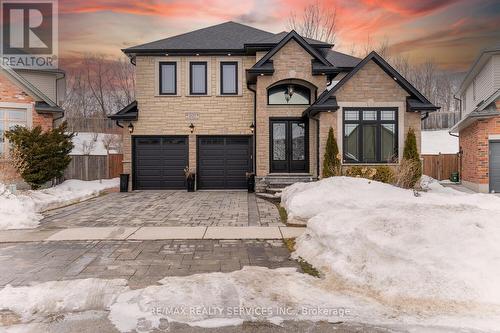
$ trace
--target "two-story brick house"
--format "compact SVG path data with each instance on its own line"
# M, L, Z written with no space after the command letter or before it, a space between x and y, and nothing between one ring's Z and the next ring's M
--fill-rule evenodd
M473 190L480 192L500 192L500 45L484 49L475 60L462 82L457 94L460 98L461 104L461 120L449 131L459 135L461 158L461 173L462 183Z
M20 177L9 162L9 146L8 141L4 136L4 132L16 125L31 127L40 126L44 130L52 129L55 121L63 117L64 111L60 106L64 100L65 94L65 73L60 70L18 68L14 69L0 64L0 167L2 171L0 175L0 181L5 182L20 182Z
M254 171L261 185L278 178L282 182L313 179L321 176L321 166L329 128L334 129L344 164L397 164L401 157L405 136L410 126L415 130L420 144L420 123L422 116L437 109L374 51L363 60L334 51L331 44L302 37L295 32L275 34L232 22L218 25L123 50L136 67L136 101L112 116L124 129L124 170L132 175L133 189L163 189L184 187L183 170L185 166L196 172L198 189L223 189L246 188L245 173Z

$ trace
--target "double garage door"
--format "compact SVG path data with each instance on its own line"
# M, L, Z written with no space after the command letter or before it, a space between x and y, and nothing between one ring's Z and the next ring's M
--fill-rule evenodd
M489 182L490 182L489 186L490 192L500 193L500 141L494 140L496 141L489 141Z
M185 189L184 168L188 165L189 147L187 136L149 136L147 137L135 137L133 144L134 189ZM239 189L246 188L246 172L252 171L251 154L251 136L199 136L197 140L197 189Z

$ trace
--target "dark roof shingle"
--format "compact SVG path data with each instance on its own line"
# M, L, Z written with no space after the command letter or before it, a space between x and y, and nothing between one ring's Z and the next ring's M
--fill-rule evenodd
M245 43L253 43L267 38L274 37L273 33L268 32L245 25L230 21L224 23L193 31L179 35L148 43L128 48L123 50L126 53L132 53L136 51L157 50L215 50L219 49L226 50L242 50Z

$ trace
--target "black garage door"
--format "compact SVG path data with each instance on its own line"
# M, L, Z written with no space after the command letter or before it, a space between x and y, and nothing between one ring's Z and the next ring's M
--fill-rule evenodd
M251 156L252 152L251 136L202 136L198 138L198 166L197 170L198 176L198 189L241 189L246 188L246 173L252 170Z
M500 141L490 141L489 144L490 149L489 156L489 168L490 188L490 192L500 193Z
M175 136L153 136L149 137L135 137L134 140L134 189L180 189L185 188L184 168L188 165L188 138Z

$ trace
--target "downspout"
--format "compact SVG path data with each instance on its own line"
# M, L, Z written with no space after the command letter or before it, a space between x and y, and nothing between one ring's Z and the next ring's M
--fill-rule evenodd
M459 106L460 120L462 117L462 101L461 99L456 97L456 95L453 95L453 98L458 101L459 101Z
M119 120L116 120L116 125L121 128L123 129L124 128L119 122Z
M254 95L253 102L253 123L254 127L253 136L253 162L252 160L253 166L253 173L256 174L256 158L257 154L256 139L257 132L256 115L256 101L257 103L256 89L251 88L249 83L247 81L247 89L253 92L253 97Z
M66 73L64 72L61 77L56 78L56 90L55 88L56 96L56 105L58 105L58 81L66 77ZM63 112L60 117L55 118L54 117L52 121L54 126L54 122L58 120L63 118L65 116L64 112Z
M316 121L316 142L317 140L316 147L316 158L317 172L317 176L319 180L320 176L320 133L320 123L319 119L315 118L310 118L313 119Z

